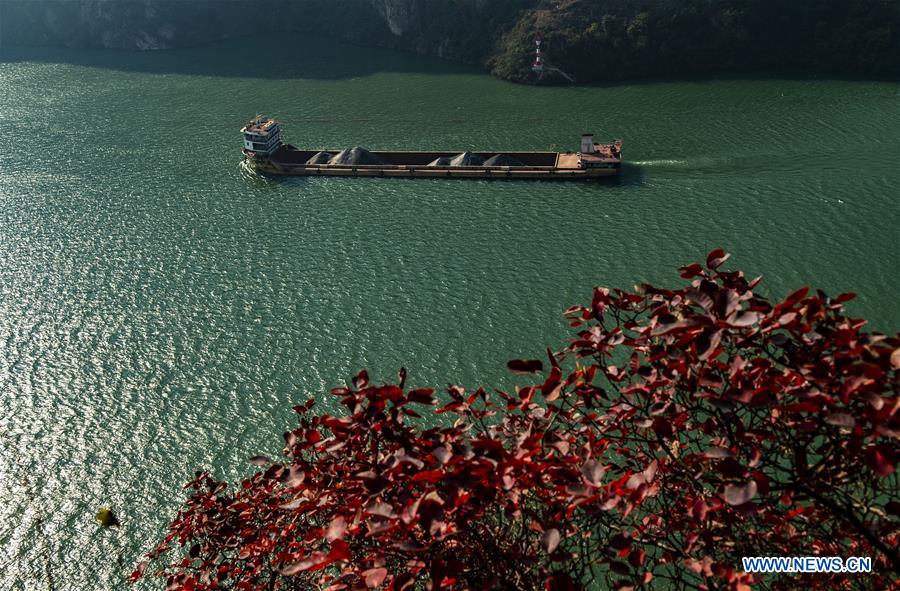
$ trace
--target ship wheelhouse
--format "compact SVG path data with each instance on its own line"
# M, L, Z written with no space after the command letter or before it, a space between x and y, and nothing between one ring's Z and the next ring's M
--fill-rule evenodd
M593 134L582 134L581 149L578 155L578 167L585 170L606 169L617 169L621 167L621 153L622 141L618 140L613 144L607 144L595 143L593 140Z
M281 126L279 122L273 119L261 116L257 116L241 129L243 136L244 144L243 148L246 153L261 157L269 157L273 153L282 145L281 130Z

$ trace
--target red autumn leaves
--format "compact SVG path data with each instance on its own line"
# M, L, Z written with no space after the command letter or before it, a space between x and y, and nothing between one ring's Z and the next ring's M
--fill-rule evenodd
M397 385L371 385L365 371L333 392L347 409L343 416L316 415L311 401L296 407L301 424L285 435L286 459L277 465L258 455L251 462L266 469L232 487L199 473L165 541L151 555L170 589L396 589L437 588L580 589L592 583L612 589L795 588L802 577L763 579L740 571L740 556L779 555L873 556L876 571L864 583L887 586L900 571L897 549L900 514L898 474L898 338L862 332L863 322L846 317L841 306L849 296L831 298L801 289L775 305L753 291L759 281L719 269L729 256L718 249L705 262L680 269L689 284L676 290L645 286L634 292L596 289L590 305L566 311L577 333L565 349L548 355L549 370L532 384L509 392L466 391L454 385L439 397L429 390L405 390L405 370ZM807 575L818 586L853 588L854 579L843 575ZM510 361L514 373L540 374L545 364L535 360Z

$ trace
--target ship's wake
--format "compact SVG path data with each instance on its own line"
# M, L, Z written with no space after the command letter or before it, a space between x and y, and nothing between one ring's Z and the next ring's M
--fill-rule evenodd
M654 160L632 161L630 163L637 166L656 167L672 167L672 168L684 166L688 164L688 160L670 159L656 159Z
M256 181L256 182L269 183L273 180L261 174L260 174L250 166L246 160L242 160L239 164L239 173L244 179Z

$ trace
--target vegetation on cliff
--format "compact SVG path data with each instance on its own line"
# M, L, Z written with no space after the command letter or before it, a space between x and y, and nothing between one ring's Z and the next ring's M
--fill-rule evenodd
M313 400L297 406L300 426L284 434L286 459L250 458L262 470L233 487L202 471L187 487L192 491L151 560L171 591L302 589L584 589L708 589L889 588L900 576L900 478L896 469L900 431L900 338L864 333L864 321L845 316L842 306L852 295L832 297L802 289L775 303L756 293L758 281L721 268L728 256L717 249L705 262L680 269L687 284L674 290L643 285L633 292L596 288L590 303L567 310L575 334L560 352L547 352L548 369L538 360L510 361L512 372L538 376L509 391L464 390L454 385L439 397L431 390L406 388L403 369L397 385L372 385L365 371L332 392L347 409L341 416L315 412ZM742 572L741 556L872 556L872 574L828 574L763 577ZM132 576L140 579L150 565L145 560Z
M785 3L774 0L569 0L544 2L537 8L527 12L499 43L496 53L489 61L493 74L523 83L537 80L531 69L534 31L542 31L547 62L560 68L580 82L588 82L643 77L791 70L817 74L896 76L900 71L900 3L884 0L794 0ZM544 81L563 81L551 71Z

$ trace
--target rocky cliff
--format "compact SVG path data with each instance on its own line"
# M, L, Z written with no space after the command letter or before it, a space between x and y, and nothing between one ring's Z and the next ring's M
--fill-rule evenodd
M376 43L383 43L390 39L389 31L372 4L365 0L3 0L0 4L0 43L12 45L62 45L72 47L97 47L118 49L149 50L189 46L233 37L291 30L341 34L343 38L360 40L370 38Z
M805 75L897 77L900 73L900 1L890 0L681 0L546 0L524 13L509 32L502 37L490 60L492 72L501 77L524 82L535 80L529 66L532 58L529 43L537 29L543 31L548 65L544 81L562 80L554 66L580 81L593 81L666 76L729 75L782 72Z
M791 69L823 74L897 76L900 69L900 2L893 0L690 0L35 0L1 0L0 5L0 46L30 44L146 50L180 47L249 34L289 31L323 34L354 43L395 48L484 66L500 77L526 83L585 82L654 76L708 74ZM538 29L544 33L547 67L540 77L532 72L533 36Z

